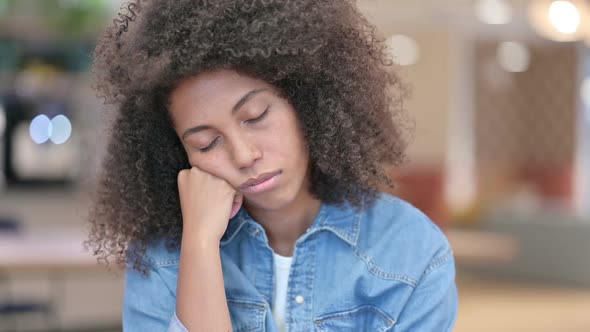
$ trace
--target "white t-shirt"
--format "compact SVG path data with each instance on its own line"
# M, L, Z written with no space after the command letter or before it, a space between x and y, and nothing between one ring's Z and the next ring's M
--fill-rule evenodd
M286 257L273 253L275 274L275 283L274 287L275 295L273 305L272 307L273 315L280 331L284 332L286 331L285 324L285 314L288 279L290 269L292 261L292 257Z

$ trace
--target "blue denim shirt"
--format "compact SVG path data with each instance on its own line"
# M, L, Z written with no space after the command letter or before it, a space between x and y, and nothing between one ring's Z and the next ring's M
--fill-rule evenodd
M453 252L446 238L439 228L417 209L400 199L382 192L376 202L357 211L348 204L338 205L323 204L312 226L296 241L291 269L289 277L285 320L287 331L397 331L438 332L451 331L456 319L458 303ZM230 221L220 244L223 275L228 306L234 331L278 331L271 310L274 294L273 253L263 228L243 208ZM149 247L144 258L152 270L147 278L128 267L126 273L123 318L124 331L187 331L175 314L176 291L180 252L167 252L162 241Z

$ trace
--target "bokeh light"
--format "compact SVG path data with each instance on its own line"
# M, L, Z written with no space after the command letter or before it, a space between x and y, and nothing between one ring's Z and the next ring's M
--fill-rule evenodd
M500 44L497 51L497 59L501 67L505 70L509 72L523 72L527 70L530 62L530 53L527 47L520 43L512 41L508 41Z
M62 115L58 115L51 120L52 127L52 131L50 139L56 144L61 144L67 141L71 134L72 129L70 120L66 116Z
M570 34L576 32L580 24L580 15L579 11L575 5L569 1L560 1L562 0L552 2L549 8L549 20L554 27L561 33Z
M41 144L45 142L51 137L52 131L52 125L50 119L45 115L38 115L31 121L29 129L30 135L33 141L38 144Z
M512 18L512 10L509 4L504 0L479 0L475 5L475 12L477 17L483 22L487 24L498 25L502 24L506 24L510 22Z
M388 44L394 61L400 65L405 66L416 64L418 60L419 56L419 48L416 42L410 37L403 35L393 35L388 40Z

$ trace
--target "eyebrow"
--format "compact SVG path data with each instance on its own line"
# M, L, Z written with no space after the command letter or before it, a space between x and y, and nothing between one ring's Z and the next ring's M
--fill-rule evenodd
M233 115L246 103L256 95L261 92L268 90L264 88L262 88L252 90L240 98L240 100L232 107L231 114ZM206 129L211 129L211 126L207 125L200 125L187 129L182 136L182 140L183 140L190 135Z

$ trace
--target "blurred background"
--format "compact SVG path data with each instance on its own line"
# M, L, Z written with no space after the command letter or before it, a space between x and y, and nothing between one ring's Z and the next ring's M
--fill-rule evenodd
M393 174L399 184L395 194L413 203L431 217L447 234L456 253L460 306L455 331L590 331L590 24L590 0L359 0L359 6L387 41L402 78L411 85L411 97L404 104L415 126L409 151L410 161ZM121 8L121 0L0 0L0 331L120 331L124 274L105 270L81 245L85 237L85 218L89 193L107 138L102 132L104 108L92 91L89 69L95 39Z

